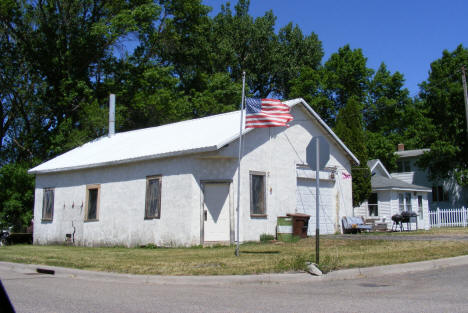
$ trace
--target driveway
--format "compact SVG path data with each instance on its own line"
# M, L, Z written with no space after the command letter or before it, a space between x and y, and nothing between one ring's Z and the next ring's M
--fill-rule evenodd
M354 234L338 235L334 235L326 236L327 238L332 239L360 240L383 240L406 241L468 241L468 235L454 234L444 234L430 235L422 234L400 233L384 234L374 235L371 233L367 234Z

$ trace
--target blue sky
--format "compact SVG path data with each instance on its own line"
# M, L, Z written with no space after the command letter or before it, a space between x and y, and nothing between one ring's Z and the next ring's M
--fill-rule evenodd
M266 11L271 9L277 18L277 30L290 22L297 23L305 34L316 33L322 42L325 54L323 62L327 60L330 55L346 44L350 44L351 48L361 48L368 59L368 67L376 70L381 62L385 63L391 72L398 71L403 74L406 80L405 86L409 89L412 96L417 95L419 89L418 84L427 79L430 68L430 63L442 56L442 51L446 49L452 51L460 44L468 48L468 0L448 0L444 1L426 0L386 0L327 0L323 1L289 0L251 0L250 14L255 17L262 16ZM218 0L202 0L204 4L214 7L212 14L219 12L221 4L227 2ZM233 0L230 4L232 8L238 0Z

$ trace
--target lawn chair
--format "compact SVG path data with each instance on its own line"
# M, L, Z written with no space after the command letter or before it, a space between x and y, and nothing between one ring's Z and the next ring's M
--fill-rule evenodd
M366 225L363 220L362 217L343 217L342 219L343 233L347 234L348 233L361 233L361 231L372 231L373 229L372 225Z

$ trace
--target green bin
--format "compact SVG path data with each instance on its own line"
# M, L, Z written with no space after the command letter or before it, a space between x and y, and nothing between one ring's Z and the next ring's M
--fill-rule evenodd
M293 231L293 221L292 217L286 216L278 216L277 219L277 240L284 241L289 241L292 239Z

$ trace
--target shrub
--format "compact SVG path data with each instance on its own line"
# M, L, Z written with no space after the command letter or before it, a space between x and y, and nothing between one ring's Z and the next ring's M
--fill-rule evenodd
M273 235L269 234L261 234L260 237L260 242L266 242L274 240L276 238Z

